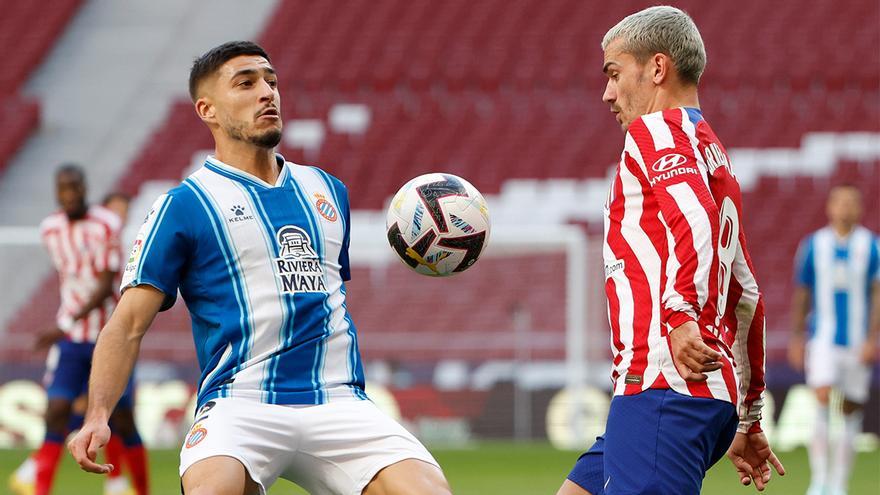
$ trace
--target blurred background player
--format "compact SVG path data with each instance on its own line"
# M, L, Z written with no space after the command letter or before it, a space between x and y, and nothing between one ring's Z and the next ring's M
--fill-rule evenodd
M860 224L863 210L861 192L853 184L835 186L830 192L826 208L829 224L805 238L799 248L795 270L796 287L792 302L792 334L789 349L789 362L796 369L805 371L807 384L815 393L818 405L812 440L808 448L811 472L809 495L844 495L847 491L848 482L854 459L854 442L862 427L863 407L868 398L872 366L877 356L877 342L880 335L880 260L876 235ZM844 428L835 448L831 448L829 437L829 398L833 388L843 395Z
M105 495L131 495L135 493L126 477L122 476L124 466L122 462L125 448L121 438L114 431L105 449L105 458L107 463L112 465L116 468L108 474L108 478L105 484ZM36 476L36 463L34 455L28 457L12 474L9 481L10 490L17 495L30 495L34 493ZM127 194L119 192L111 192L105 196L101 204L105 208L116 214L120 220L120 224L123 228L127 219L131 199ZM87 407L87 393L83 393L73 401L71 409L68 431L75 431L81 427ZM50 345L42 342L42 338L38 338L36 350L43 350Z
M121 259L119 236L122 222L117 214L101 206L87 204L85 174L78 165L68 164L60 167L55 174L56 196L61 209L41 222L42 240L59 275L62 306L58 309L56 326L41 333L37 340L37 348L51 347L47 361L46 383L48 402L45 418L46 432L43 444L34 456L35 495L45 495L50 492L65 438L69 432L73 403L87 388L92 355L98 334L114 309L117 299L114 290L114 282L120 271ZM146 495L148 482L145 451L133 420L132 385L131 380L112 418L114 430L122 437L125 457L138 495Z
M129 209L131 201L131 197L125 193L114 191L105 196L102 202L102 206L116 214L119 218L123 229L127 222Z
M601 45L604 51L603 71L608 79L603 98L626 134L623 153L606 203L604 256L609 318L612 328L614 389L605 432L578 461L559 491L559 495L657 493L686 495L699 493L706 471L728 451L743 484L754 482L760 491L770 479L770 462L781 474L785 473L760 428L764 372L764 308L747 250L741 214L741 194L724 149L700 111L697 86L707 60L700 32L688 15L676 8L652 7L626 17L606 33Z

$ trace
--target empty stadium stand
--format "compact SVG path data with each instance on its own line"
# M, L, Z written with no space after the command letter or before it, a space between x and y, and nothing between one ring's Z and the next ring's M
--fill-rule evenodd
M77 0L61 0L54 2L51 9L47 9L41 2L25 2L13 0L0 0L0 43L4 48L4 69L0 75L0 127L3 131L0 141L0 175L7 163L39 123L39 103L19 95L19 89L33 70L39 65L75 12L81 2Z

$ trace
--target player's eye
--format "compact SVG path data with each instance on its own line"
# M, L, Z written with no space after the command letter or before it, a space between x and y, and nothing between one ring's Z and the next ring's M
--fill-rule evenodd
M277 87L277 80L272 79L268 79L267 82L268 83L270 87L274 88Z
M237 84L237 86L244 87L249 87L253 85L253 82L250 80L243 80Z

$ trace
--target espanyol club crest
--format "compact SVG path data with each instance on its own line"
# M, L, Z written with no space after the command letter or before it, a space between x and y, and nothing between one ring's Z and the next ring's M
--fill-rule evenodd
M327 200L323 195L319 194L315 194L316 200L315 206L318 212L327 220L331 222L335 222L337 220L338 216L337 212L335 208L332 203Z
M186 441L186 448L188 449L194 447L200 443L207 435L207 429L203 427L201 423L197 423L192 427L191 432Z

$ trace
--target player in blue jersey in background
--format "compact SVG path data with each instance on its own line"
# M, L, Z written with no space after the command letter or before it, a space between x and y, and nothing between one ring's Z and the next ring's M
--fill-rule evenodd
M68 445L73 456L84 470L104 474L110 466L95 463L95 454L108 440L107 416L122 392L138 353L140 341L158 311L172 307L179 290L191 314L193 334L201 370L196 417L181 449L180 480L185 495L262 495L278 477L284 477L317 494L447 494L451 491L437 462L415 438L367 399L355 328L346 307L344 281L349 280L349 204L345 185L319 169L293 164L273 152L282 136L281 104L277 76L264 49L251 42L230 42L212 49L194 62L189 87L196 112L214 136L215 152L200 169L155 202L136 240L123 275L121 302L98 340L91 376L88 413L82 430Z
M789 349L789 361L795 369L805 370L807 384L814 390L818 405L814 434L809 449L811 480L808 495L842 495L846 493L854 455L854 441L861 429L863 416L862 409L868 398L872 364L877 358L877 341L880 336L880 255L876 236L859 224L862 212L862 196L854 185L840 185L831 190L827 205L829 225L807 236L800 245L796 263L796 287L793 299L793 332ZM829 396L833 387L843 395L844 429L834 449L829 448Z

